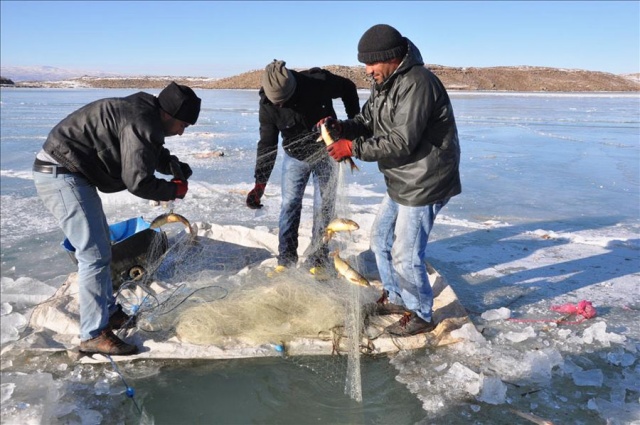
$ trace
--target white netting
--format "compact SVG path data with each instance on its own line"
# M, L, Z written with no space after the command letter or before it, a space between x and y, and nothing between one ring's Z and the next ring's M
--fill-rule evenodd
M256 345L268 343L288 342L301 337L316 337L327 334L337 327L343 326L344 311L343 300L325 284L320 284L310 279L304 283L290 276L278 276L275 282L235 291L227 298L193 307L183 312L179 319L176 331L181 340L202 344L221 344L233 339Z
M180 341L202 345L239 345L286 344L300 338L348 338L348 356L335 356L321 360L304 357L290 358L297 364L315 371L330 380L336 379L345 385L345 391L356 400L361 400L359 360L362 320L360 313L361 303L375 301L379 293L371 288L357 287L331 269L321 279L311 274L306 267L292 268L281 274L270 275L276 264L277 234L247 228L192 222L193 232L187 233L181 223L169 223L161 229L168 235L168 247L151 246L144 274L140 279L123 282L117 297L127 311L137 313L139 331L150 333L159 340L177 336ZM342 192L345 166L341 164L332 188L337 191L334 217L348 218L348 205ZM352 235L341 230L333 234L327 246L330 251L345 251ZM316 247L299 243L299 265L303 264L306 252ZM359 264L351 264L356 270Z

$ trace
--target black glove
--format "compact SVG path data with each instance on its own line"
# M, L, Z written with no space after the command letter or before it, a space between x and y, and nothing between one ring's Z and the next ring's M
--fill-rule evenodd
M260 183L256 183L253 189L249 193L247 197L246 202L247 206L252 209L259 209L263 206L260 201L264 193L267 184Z
M175 155L170 156L170 160L169 164L171 172L176 179L182 179L187 180L193 173L191 167L186 163L181 162Z
M340 121L330 116L322 119L316 124L312 131L316 132L320 132L320 128L323 123L333 138L336 139L341 138L342 127Z
M179 165L183 174L186 179L190 178L193 173L192 169L191 168L188 164L183 162L179 162Z

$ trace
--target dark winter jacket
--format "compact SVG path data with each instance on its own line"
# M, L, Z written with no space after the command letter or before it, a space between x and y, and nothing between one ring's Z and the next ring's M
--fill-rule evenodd
M355 84L349 79L341 77L319 68L313 68L305 71L291 71L296 79L296 89L291 98L281 107L274 106L266 96L262 87L259 92L259 109L260 139L258 143L256 164L254 177L256 183L267 183L276 161L278 145L278 136L281 132L284 152L292 157L302 161L313 162L327 153L323 142L316 142L318 134L313 135L311 130L320 119L330 116L337 118L332 99L341 98L348 118L353 118L359 111L359 100Z
M148 93L140 92L126 97L101 99L88 104L68 116L53 128L48 136L43 149L61 165L74 172L81 173L102 192L110 193L127 189L133 194L142 198L163 201L175 199L177 185L166 180L154 177L155 170L163 174L170 174L169 162L170 152L163 147L165 137L160 114L160 108L156 97Z
M460 152L457 129L451 104L447 91L439 79L425 67L419 51L411 41L407 40L409 49L398 69L380 86L374 83L370 96L357 117L342 123L342 136L353 141L353 155L364 161L377 161L379 169L384 175L388 193L392 200L404 206L425 206L461 193L461 184L459 172Z

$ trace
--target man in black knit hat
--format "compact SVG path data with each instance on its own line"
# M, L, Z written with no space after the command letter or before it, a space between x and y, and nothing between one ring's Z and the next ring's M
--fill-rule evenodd
M121 340L112 331L131 321L114 299L110 268L112 256L109 228L98 191L109 193L126 190L139 197L150 200L165 201L184 198L188 189L187 179L193 174L188 164L181 162L164 147L165 137L183 134L185 129L196 122L199 115L201 102L191 88L173 82L157 96L141 92L126 97L100 99L88 104L67 116L51 130L41 151L37 153L33 169L34 182L39 196L49 211L53 214L75 251L78 267L78 274L81 352L115 355L135 354L137 347ZM156 171L166 175L172 174L172 169L176 174L171 181L155 177Z
M322 241L322 234L333 217L335 200L335 187L337 183L337 165L327 154L322 143L317 142L318 134L311 131L317 121L326 116L336 117L332 99L341 98L347 117L352 119L359 111L359 100L356 85L350 80L320 68L298 71L287 69L285 61L275 60L267 65L263 74L259 105L260 138L258 142L254 177L255 185L246 198L247 207L254 209L263 207L260 202L276 161L278 146L278 136L281 135L284 154L281 182L282 200L279 222L278 264L274 272L280 272L296 265L298 260L298 232L301 216L303 195L309 179L313 174L314 194L312 237L305 266L314 274L321 278L327 276L328 248Z
M339 139L327 148L329 155L337 161L353 156L364 161L376 161L385 178L387 192L381 204L371 231L371 245L384 288L383 296L373 311L379 314L404 312L402 319L385 330L392 335L405 336L428 332L435 328L432 318L433 295L425 265L427 242L437 214L453 196L462 192L459 172L460 150L457 130L452 107L447 91L439 79L425 67L420 52L414 44L389 25L379 24L372 27L363 34L358 45L358 60L365 64L366 73L373 78L371 93L360 114L353 119L342 121L329 119L320 120L340 135Z

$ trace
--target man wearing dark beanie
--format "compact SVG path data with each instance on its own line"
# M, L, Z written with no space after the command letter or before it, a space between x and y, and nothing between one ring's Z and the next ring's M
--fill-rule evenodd
M406 336L429 332L435 328L432 318L433 295L426 268L428 239L437 214L453 196L462 192L459 170L460 152L457 129L452 106L447 91L439 79L425 67L419 50L411 41L390 25L378 24L365 31L358 44L358 60L365 64L366 73L373 79L371 94L360 114L351 120L337 121L329 118L320 120L340 135L339 139L326 149L336 162L352 156L364 161L376 161L385 178L387 192L381 204L371 231L371 245L383 285L383 297L370 309L369 314L405 313L400 321L386 328L387 333L397 336Z
M55 217L68 240L75 249L78 271L81 352L114 355L134 354L138 348L121 340L112 331L132 322L129 317L115 302L110 270L112 255L109 228L98 192L110 193L125 190L146 200L167 201L185 197L188 189L187 179L193 174L188 164L181 162L164 147L165 137L181 135L188 126L197 123L201 102L191 88L171 82L158 96L141 92L126 97L100 99L86 105L67 116L51 130L41 150L37 153L33 168L34 181L38 194L45 206ZM174 178L170 181L155 177L156 171Z
M333 106L333 99L341 98L347 117L352 119L359 111L359 100L356 85L350 80L319 68L297 71L287 69L285 61L275 60L266 66L262 78L262 86L259 92L259 137L254 177L255 185L246 198L247 207L254 209L262 208L261 199L275 164L278 150L278 136L281 135L284 154L281 182L282 198L279 225L278 265L274 271L280 272L296 265L298 260L298 232L301 216L304 193L309 179L313 174L314 196L312 238L305 265L311 273L320 278L326 276L329 249L322 242L323 233L329 223L333 219L338 168L334 161L327 155L322 143L317 142L318 134L311 131L317 121L328 115L336 119L336 113Z

